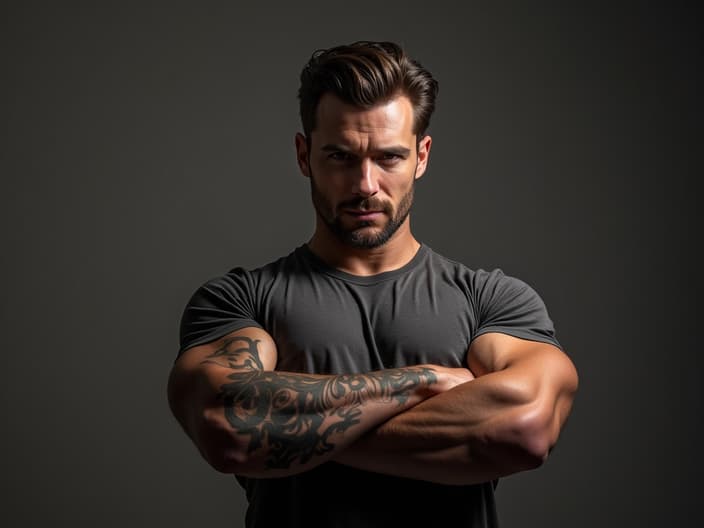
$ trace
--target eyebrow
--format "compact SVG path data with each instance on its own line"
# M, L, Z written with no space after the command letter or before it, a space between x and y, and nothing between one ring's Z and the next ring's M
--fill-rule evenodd
M395 145L382 148L374 149L375 151L394 154L405 157L408 157L412 151L410 149L399 145ZM329 152L334 152L339 151L343 152L352 153L353 151L347 147L337 144L327 144L320 148L322 151Z

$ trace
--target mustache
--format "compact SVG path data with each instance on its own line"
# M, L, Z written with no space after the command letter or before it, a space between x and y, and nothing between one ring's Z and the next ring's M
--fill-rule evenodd
M354 209L364 211L379 211L388 212L390 211L390 207L388 203L374 198L357 198L342 202L338 205L338 209Z

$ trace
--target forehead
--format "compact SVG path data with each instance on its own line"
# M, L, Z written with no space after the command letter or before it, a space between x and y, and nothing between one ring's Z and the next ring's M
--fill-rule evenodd
M326 141L338 141L355 143L359 141L379 143L394 142L412 142L416 139L413 130L413 108L409 99L405 96L401 95L367 109L357 107L346 103L329 93L321 97L316 113L316 124L315 129L312 133L313 137L317 136Z

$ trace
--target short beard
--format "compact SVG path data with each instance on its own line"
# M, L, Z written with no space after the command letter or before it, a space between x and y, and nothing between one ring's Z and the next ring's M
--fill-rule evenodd
M312 201L318 215L334 235L343 243L359 249L372 249L380 247L387 243L407 218L410 212L414 197L415 179L407 193L401 198L395 215L391 215L392 211L390 206L373 198L351 200L340 204L338 208L344 208L368 210L382 210L389 218L388 222L377 234L365 235L362 229L372 224L365 222L360 224L357 228L349 229L344 227L339 216L332 211L317 187L311 172L310 176Z

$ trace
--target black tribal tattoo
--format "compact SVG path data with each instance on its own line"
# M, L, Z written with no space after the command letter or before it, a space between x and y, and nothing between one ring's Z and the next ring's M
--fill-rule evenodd
M366 397L371 394L379 401L405 403L411 390L420 385L431 385L437 381L434 370L422 367L410 367L363 374L316 377L303 374L290 374L263 370L258 348L259 340L239 336L226 340L223 346L204 360L234 370L228 377L232 381L221 386L219 396L223 401L226 418L237 434L250 435L248 453L263 448L268 449L266 468L287 468L297 461L303 465L316 455L322 455L334 449L335 445L330 439L334 434L343 432L359 422L362 412L360 408Z

